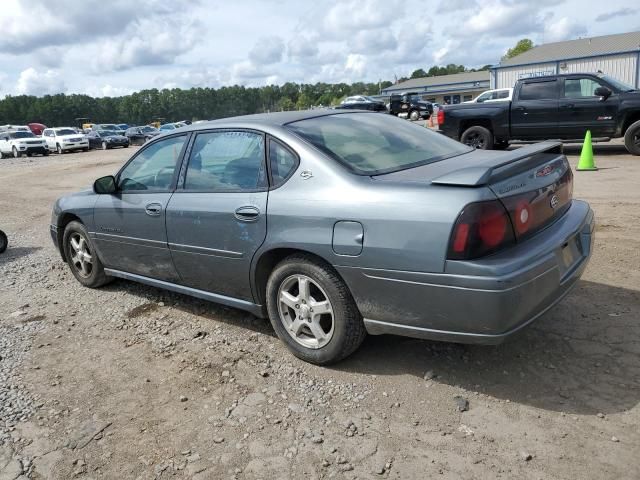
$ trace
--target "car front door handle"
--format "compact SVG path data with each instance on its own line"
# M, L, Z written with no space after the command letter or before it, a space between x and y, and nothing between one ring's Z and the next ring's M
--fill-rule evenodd
M250 222L255 221L259 218L260 211L257 207L251 206L243 206L235 210L235 216L239 221Z
M149 203L145 208L145 212L147 215L154 216L158 216L161 214L162 210L162 205L159 203Z

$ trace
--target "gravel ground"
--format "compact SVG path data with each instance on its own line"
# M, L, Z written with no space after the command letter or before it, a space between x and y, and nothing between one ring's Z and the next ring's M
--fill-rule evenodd
M152 479L409 478L636 479L640 477L640 253L639 203L640 159L628 156L618 144L596 146L600 171L576 173L575 196L590 201L597 214L597 241L593 258L582 281L564 301L521 334L499 347L464 346L394 337L369 337L356 355L329 369L312 366L293 358L275 336L269 324L240 311L120 280L98 290L83 289L74 279L50 243L48 231L51 204L57 196L86 187L98 176L115 171L133 149L0 161L0 226L10 237L10 249L0 257L0 479ZM574 165L579 150L567 148Z

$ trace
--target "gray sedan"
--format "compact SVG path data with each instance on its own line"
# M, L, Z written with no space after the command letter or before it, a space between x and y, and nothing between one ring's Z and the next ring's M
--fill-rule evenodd
M92 189L58 199L53 208L51 236L77 280L87 287L100 287L115 277L135 281L239 308L270 320L276 332L296 356L319 365L337 361L356 350L367 334L390 334L466 343L496 344L537 318L567 294L585 269L592 249L595 216L587 203L572 198L573 175L560 144L549 141L507 152L477 151L424 128L391 116L367 112L342 112L326 110L244 116L189 126L152 139L114 175L97 179Z

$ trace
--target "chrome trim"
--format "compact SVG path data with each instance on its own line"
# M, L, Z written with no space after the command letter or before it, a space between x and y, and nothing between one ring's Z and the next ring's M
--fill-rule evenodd
M172 243L168 243L169 247L172 251L202 255L206 255L213 256L229 258L241 258L245 255L241 252L229 251L196 246Z
M120 243L147 247L152 248L161 248L168 249L168 244L164 241L160 241L130 237L119 235L108 234L99 232L92 232L89 236L93 239L105 242Z

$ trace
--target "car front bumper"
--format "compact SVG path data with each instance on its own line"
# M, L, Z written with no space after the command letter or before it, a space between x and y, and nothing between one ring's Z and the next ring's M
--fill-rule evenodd
M89 144L88 140L84 140L86 141L74 142L66 142L62 144L61 145L62 149L65 150L75 150L80 149L89 148Z
M572 206L564 216L544 231L523 243L504 252L480 260L464 262L448 261L443 274L381 270L346 267L336 267L349 286L363 317L367 331L371 334L393 334L419 338L467 343L496 344L538 318L568 294L583 273L591 254L594 238L594 214L587 203L574 200Z

